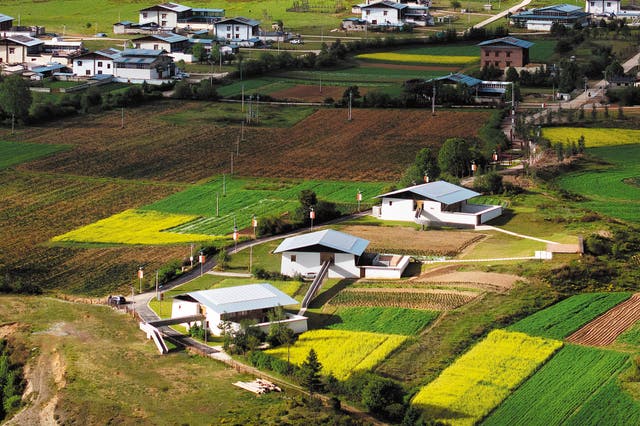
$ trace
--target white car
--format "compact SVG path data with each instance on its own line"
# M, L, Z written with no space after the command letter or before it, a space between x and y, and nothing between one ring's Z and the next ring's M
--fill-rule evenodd
M290 44L304 44L304 41L302 39L298 38L290 40Z

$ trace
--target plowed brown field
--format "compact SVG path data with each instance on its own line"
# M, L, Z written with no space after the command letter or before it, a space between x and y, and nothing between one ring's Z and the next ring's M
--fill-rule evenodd
M347 180L390 181L399 178L419 149L428 146L439 147L445 139L452 137L474 137L488 117L488 112L443 111L434 117L426 110L354 109L352 122L347 121L347 110L334 108L320 110L290 128L245 127L245 139L240 156L233 161L236 174L248 176L284 177ZM29 170L96 176L181 182L192 182L230 170L230 155L240 134L240 127L208 125L203 123L178 125L159 120L159 115L197 108L202 104L183 102L161 102L156 105L125 111L126 128L121 130L119 112L85 116L54 125L28 129L20 133L20 140L47 143L66 143L74 145L74 149L19 166Z
M631 298L613 308L594 320L584 326L569 336L566 340L573 343L595 346L605 346L614 342L617 337L637 321L640 320L640 294L634 294Z

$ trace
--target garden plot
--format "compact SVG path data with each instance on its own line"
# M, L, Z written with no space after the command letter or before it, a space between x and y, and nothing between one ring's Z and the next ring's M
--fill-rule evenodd
M430 271L418 277L411 279L411 283L422 282L442 286L454 286L470 288L476 288L483 291L502 292L510 290L516 282L525 280L522 277L515 275L477 271L453 271L447 269L440 272L436 271Z
M470 291L452 290L413 287L367 288L347 288L332 298L328 303L333 306L356 307L374 307L378 306L441 311L451 310L466 304L482 295L482 293Z

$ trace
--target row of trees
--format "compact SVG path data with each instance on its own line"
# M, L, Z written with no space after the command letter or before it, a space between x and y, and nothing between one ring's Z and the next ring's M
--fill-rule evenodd
M6 340L0 338L0 421L13 414L21 407L21 399L25 384L21 374L22 366L12 361L12 351Z

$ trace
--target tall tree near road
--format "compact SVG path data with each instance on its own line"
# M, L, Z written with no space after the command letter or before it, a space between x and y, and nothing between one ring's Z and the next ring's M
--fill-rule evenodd
M21 120L26 121L32 101L32 96L27 82L18 76L10 76L0 83L0 107L6 114L10 114L12 118L12 135L14 132L16 115Z

